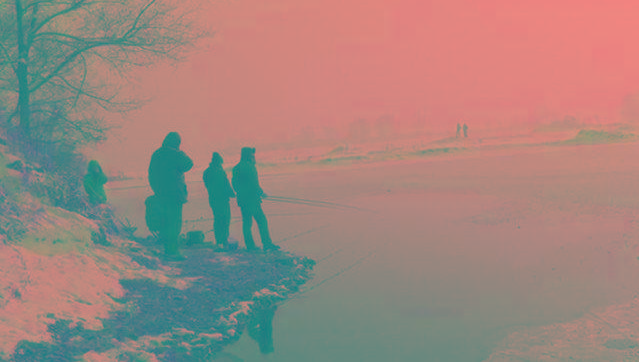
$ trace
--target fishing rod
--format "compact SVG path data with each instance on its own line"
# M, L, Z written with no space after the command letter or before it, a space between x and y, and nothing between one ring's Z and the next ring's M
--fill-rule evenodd
M270 198L265 198L264 200L273 202L286 203L309 206L327 208L337 210L341 209L342 208L332 206L313 203L304 202L289 200L273 198L269 197Z
M377 212L375 211L356 207L348 205L322 201L288 197L282 196L269 196L264 200L269 200L277 202L284 202L303 205L312 206L332 208L334 209L343 208L352 209L360 211ZM118 191L134 189L145 188L149 188L149 185L138 185L134 186L128 186L124 187L108 188L111 191Z
M314 213L310 212L306 212L308 213L284 213L268 214L268 217L285 216L301 216L314 215ZM195 219L187 219L183 222L186 223L197 223L201 222L214 221L214 218L197 218ZM243 218L240 216L234 216L230 218L233 220Z
M136 185L138 186L132 186L120 187L112 188L108 187L106 188L110 191L117 191L133 189L144 188L150 188L150 186L148 185Z
M350 208L364 210L357 207L352 206L343 204L341 204L330 202L315 200L306 199L289 197L281 196L270 196L270 195L266 198L272 198L286 200L297 201L311 203L329 205L333 206L338 207Z
M353 206L335 203L329 202L296 198L280 196L269 196L263 199L277 202L281 202L312 206L329 208L336 209L352 209L360 211L377 212L373 210L365 209Z

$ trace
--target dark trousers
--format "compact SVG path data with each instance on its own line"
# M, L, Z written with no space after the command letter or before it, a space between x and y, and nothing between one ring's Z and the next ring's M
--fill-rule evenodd
M175 255L179 253L178 247L179 237L182 227L182 216L183 204L180 202L176 202L172 200L162 200L160 199L158 203L159 205L163 223L159 230L158 230L160 238L164 245L166 255Z
M223 247L227 246L227 242L229 237L229 230L230 226L231 216L230 204L228 200L226 201L210 202L210 206L212 210L214 218L214 233L216 245Z
M270 234L268 228L268 223L265 215L262 209L261 204L257 203L252 203L250 204L240 205L242 216L244 241L248 250L256 247L252 234L253 219L255 219L259 229L261 239L263 246L272 244Z

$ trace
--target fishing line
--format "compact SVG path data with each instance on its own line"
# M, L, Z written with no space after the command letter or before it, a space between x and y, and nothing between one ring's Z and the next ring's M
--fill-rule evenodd
M330 202L315 200L297 198L280 196L268 196L265 200L272 198L277 200L281 200L294 201L310 204L319 204L336 207L337 208L346 208L353 209L361 211L374 211L357 207L348 205Z
M147 185L140 185L136 186L132 186L113 188L107 187L108 190L112 191L116 191L132 189L143 188L148 188L151 186Z
M376 253L377 248L347 267L332 275L311 287L304 290L290 298L286 300L279 305L283 305L294 299L298 299L307 293L334 279L353 269L355 267L362 263Z
M327 227L331 225L329 224L327 224L322 226L308 230L298 234L285 238L277 242L279 244L286 241L294 239L299 237L322 229Z
M317 200L306 199L289 197L281 196L268 196L274 198L291 200L307 202L316 203L326 204L331 205L345 207L352 207L352 206L329 202Z
M296 201L291 200L279 199L273 198L272 200L270 197L263 200L267 201L283 203L289 203L293 204L311 206L318 207L327 208L335 210L339 210L341 208L332 206L319 204L311 203Z
M297 216L316 215L313 213L284 213L280 214L270 214L266 215L269 217L282 216ZM214 221L214 218L200 218L196 219L188 219L183 222L187 223L195 223L207 221ZM234 216L230 218L233 220L237 219L241 219L241 216Z
M320 264L319 263L328 259L340 253L343 249L343 248L336 251L332 252L328 255L320 259L316 262L316 264Z
M309 288L304 290L302 293L306 293L311 291L317 288L327 282L334 279L339 276L349 271L358 265L362 263L367 259L373 255L374 255L377 249L375 249L365 256L359 259L354 263L329 277L325 279L319 283Z
M190 223L195 223L209 221L214 221L214 218L199 218L197 219L189 219L184 221L185 224ZM231 220L241 219L241 216L234 216L230 218L232 219Z

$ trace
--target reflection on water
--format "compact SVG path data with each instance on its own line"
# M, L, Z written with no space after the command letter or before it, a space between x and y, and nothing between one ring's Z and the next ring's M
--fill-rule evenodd
M274 352L273 339L273 320L277 306L271 302L267 302L259 305L255 305L254 314L247 327L248 334L253 340L257 342L261 353L266 355Z
M253 313L251 318L248 322L246 331L248 336L257 343L258 347L263 359L270 360L273 358L274 347L273 338L273 322L276 311L278 307L274 302L265 300L256 301L252 307ZM228 349L215 355L214 361L219 362L243 362L247 360L240 357L233 352L229 352Z

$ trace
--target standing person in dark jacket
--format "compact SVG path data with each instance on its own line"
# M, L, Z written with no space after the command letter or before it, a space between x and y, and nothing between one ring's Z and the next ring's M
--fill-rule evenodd
M237 202L242 214L243 232L245 243L248 250L255 250L256 248L252 234L252 230L253 218L257 222L264 250L278 250L279 246L274 245L271 240L268 228L268 223L261 206L262 198L266 197L259 184L258 175L255 164L255 148L244 147L241 151L241 161L233 168L232 175L232 183L237 195Z
M222 166L223 160L221 156L218 152L214 152L209 167L204 171L203 180L209 196L209 204L212 210L214 217L214 232L216 245L221 248L226 248L229 235L229 230L231 217L230 204L230 198L235 197L235 193L232 188L225 171Z
M165 246L165 252L167 256L179 258L178 241L182 226L182 210L188 196L184 174L193 167L193 161L180 149L181 139L177 132L171 132L166 136L161 147L153 153L150 164L148 177L149 183L157 199L157 211L163 220L158 231L161 239Z
M88 171L84 178L83 183L86 194L87 193L89 202L93 205L105 204L107 201L106 195L104 189L104 184L108 181L107 177L103 172L99 163L95 160L91 160L88 165Z

